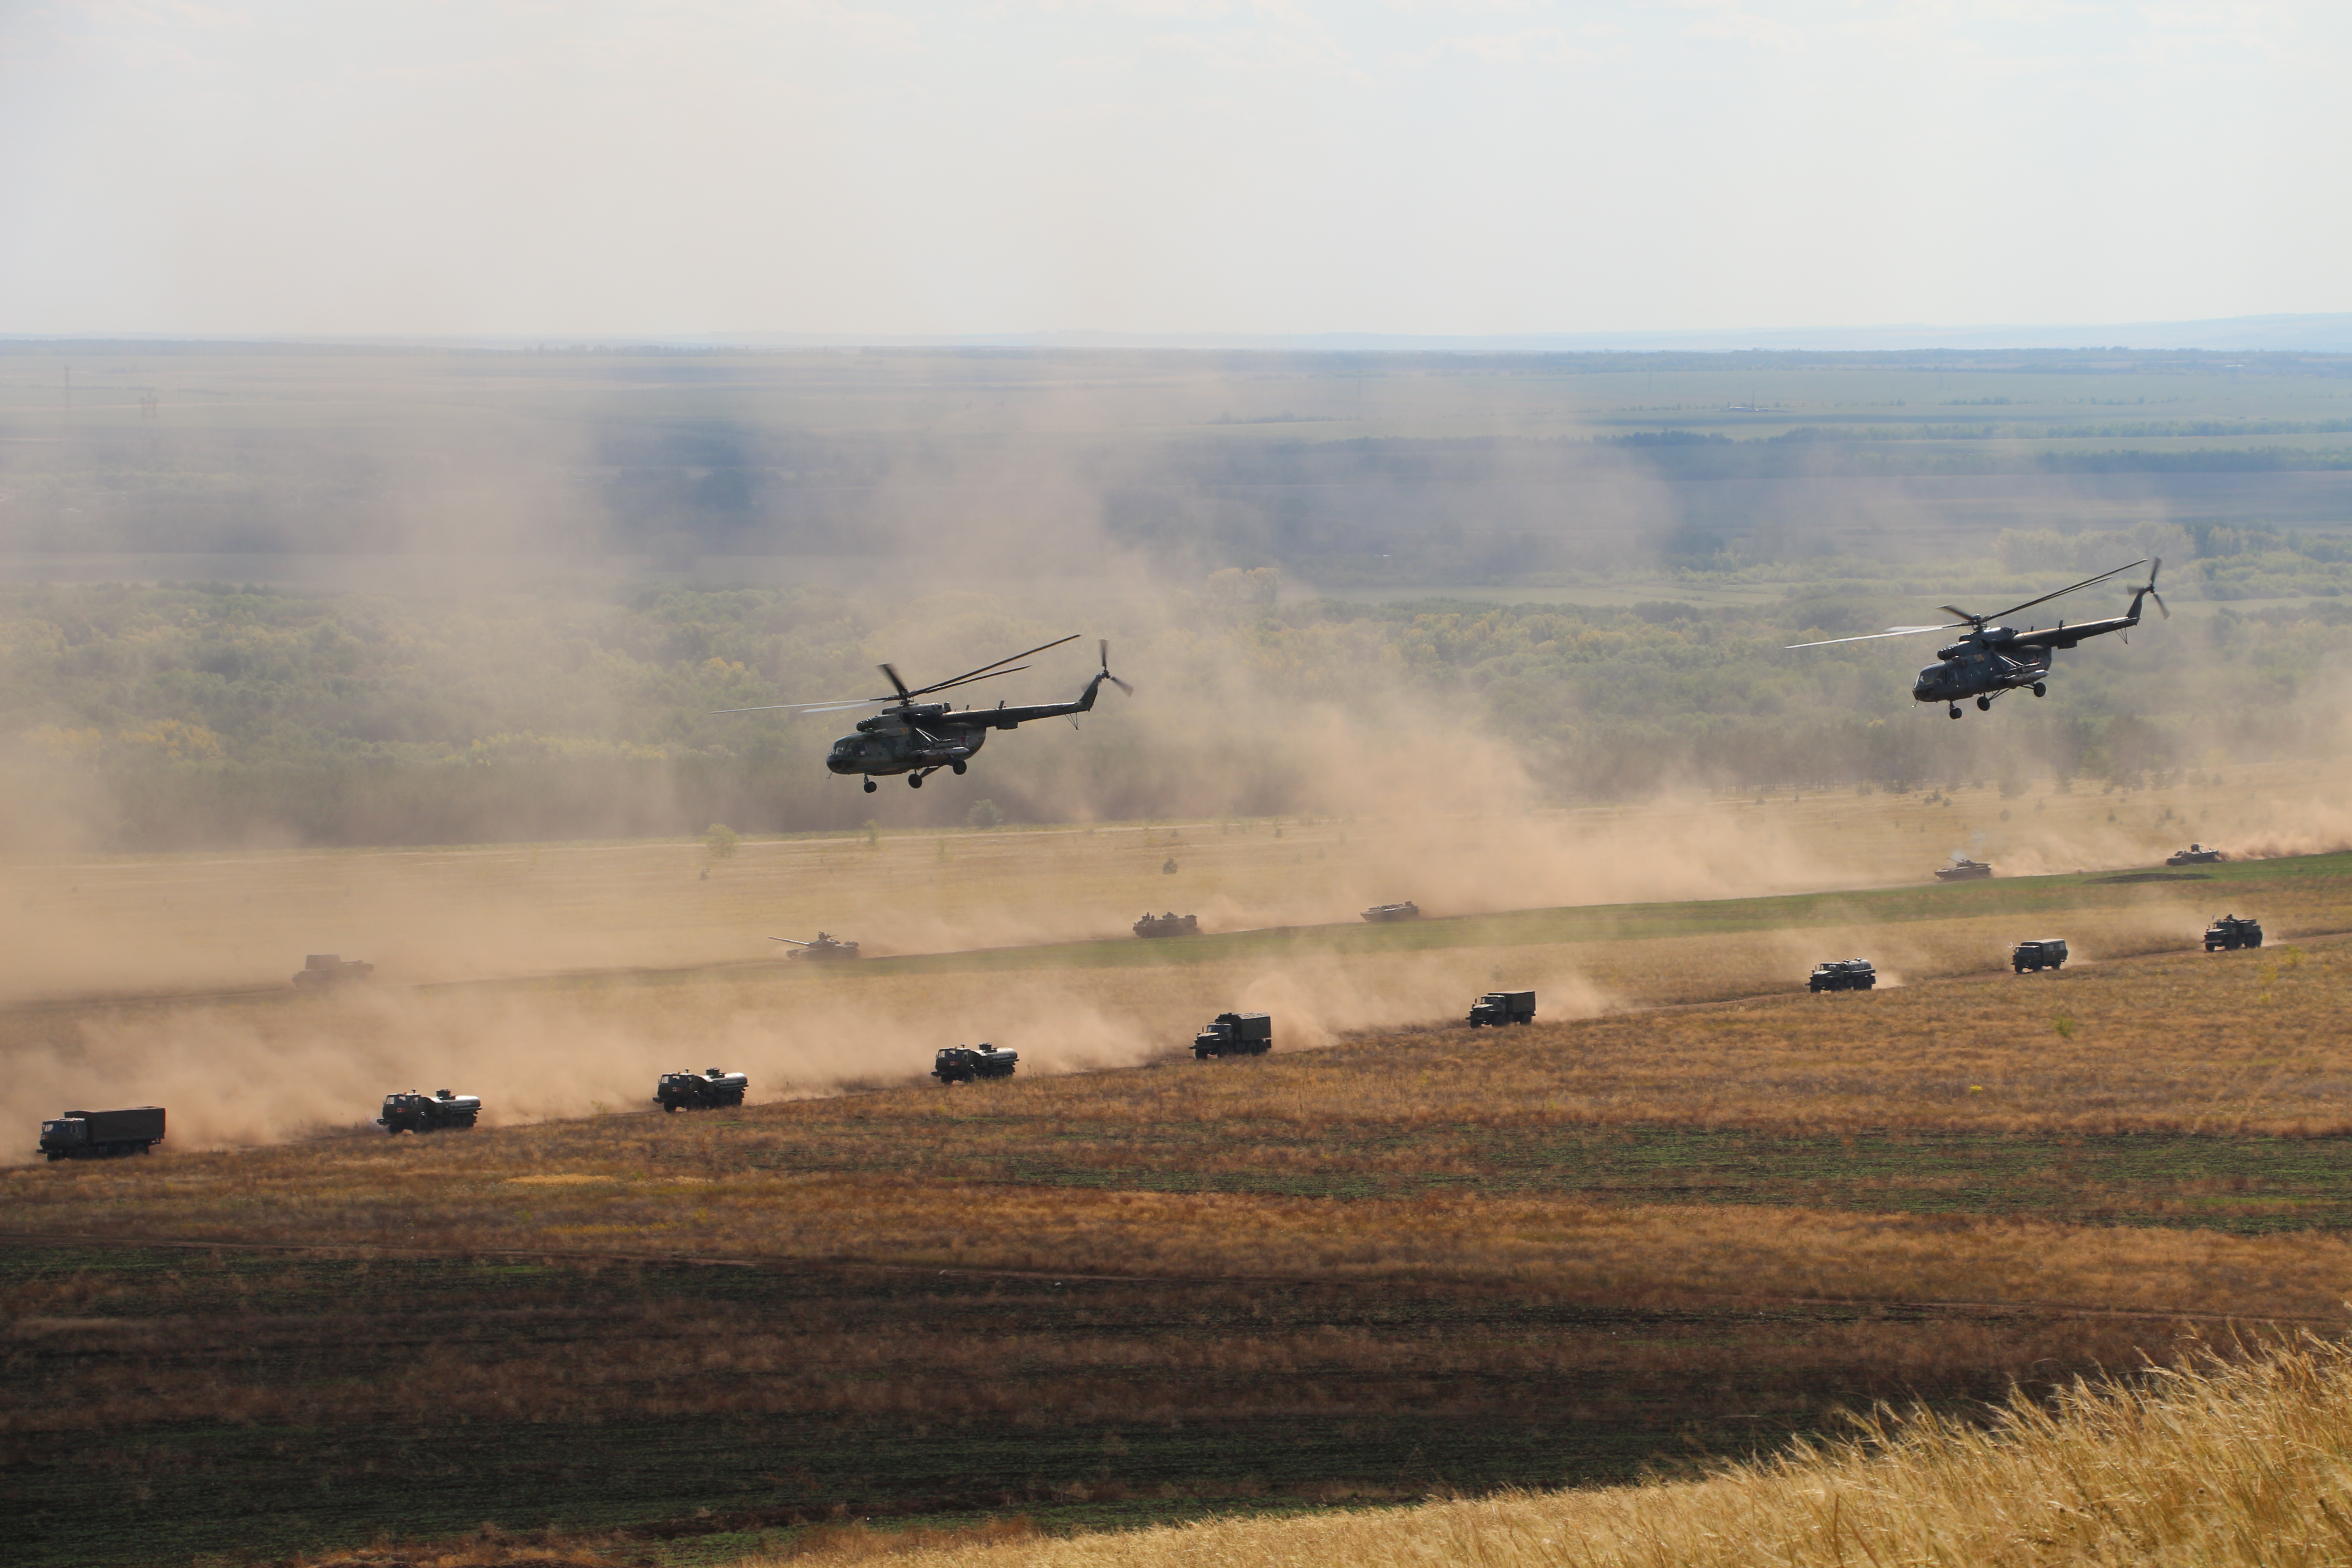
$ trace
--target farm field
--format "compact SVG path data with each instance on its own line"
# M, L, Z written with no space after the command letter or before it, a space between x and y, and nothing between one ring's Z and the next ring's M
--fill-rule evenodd
M1715 908L1706 935L1594 936L1693 921L1691 908L1517 916L1630 966L1595 983L1685 1005L1639 1014L1609 1001L1522 1029L1353 1027L1325 1048L1218 1064L1152 1052L1139 1065L957 1089L884 1087L694 1115L604 1114L430 1138L349 1137L6 1173L7 1499L33 1562L152 1562L163 1536L184 1559L469 1538L604 1562L702 1563L908 1526L1087 1529L1633 1478L1836 1429L1839 1409L1916 1396L1949 1409L2095 1369L2169 1360L2244 1326L2339 1328L2352 1272L2351 1047L2342 1026L2352 931L2352 859L2329 857L2221 867L2201 885L2275 921L2264 950L2206 956L2158 931L2182 884L2063 878L1861 895L1866 924L1822 925L1808 901ZM1102 990L1220 973L1210 941L1127 945L1161 956L1140 967L1087 964L1085 946L946 973L728 971L599 980L603 1000L644 1023L710 989L814 985L866 996L1075 973ZM1442 923L1371 929L1274 960L1328 988L1405 961L1481 964L1548 948L1431 944ZM1787 951L1870 930L1947 962L1869 995L1790 993ZM2096 961L2041 977L1984 973L2004 898L2065 922ZM2146 957L2081 936L2101 920L2142 921ZM352 1000L269 1005L316 1028ZM441 994L561 996L584 981Z

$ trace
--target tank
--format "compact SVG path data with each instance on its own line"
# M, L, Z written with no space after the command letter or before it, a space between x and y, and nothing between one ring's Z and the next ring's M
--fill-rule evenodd
M1415 920L1420 918L1422 912L1415 902L1408 900L1403 902L1378 905L1362 911L1361 918L1366 921L1380 923Z
M378 1121L390 1135L404 1131L419 1133L447 1129L470 1130L476 1125L482 1103L478 1097L455 1094L445 1088L427 1095L415 1089L386 1094Z
M2221 850L2193 843L2186 849L2177 851L2167 858L2166 865L2171 867L2221 863L2226 858Z
M1817 966L1810 977L1809 989L1813 992L1874 989L1875 973L1873 964L1867 960L1857 958L1843 961L1827 961Z
M1244 1014L1227 1012L1222 1013L1196 1036L1192 1047L1197 1060L1230 1055L1264 1055L1271 1048L1273 1037L1270 1016L1263 1013Z
M2067 944L2063 939L2047 938L2021 942L2012 948L2011 958L2014 972L2020 973L2045 969L2057 970L2062 968L2068 956Z
M149 1106L101 1110L68 1110L58 1119L43 1121L37 1152L51 1163L68 1159L95 1159L149 1153L154 1144L164 1141L166 1114L163 1107Z
M1935 871L1934 876L1937 880L1951 881L1988 879L1995 874L1990 864L1962 858Z
M297 988L316 989L350 982L367 979L373 973L374 966L372 963L341 960L338 954L307 954L303 969L291 976L291 984Z
M937 1052L932 1075L945 1084L987 1079L1008 1079L1013 1075L1018 1058L1018 1052L1000 1049L984 1041L977 1047L963 1046L941 1048Z
M802 942L797 939L772 937L769 940L793 944L786 956L791 959L823 962L829 961L854 960L859 957L859 944L855 942L844 942L821 930L814 942Z
M749 1085L746 1074L728 1071L713 1067L702 1072L680 1071L660 1075L654 1099L667 1114L681 1109L703 1109L741 1106Z
M1161 938L1198 934L1197 916L1191 914L1180 916L1171 912L1155 916L1147 911L1132 925L1133 933L1139 938Z
M2263 932L2258 920L2252 917L2239 917L2226 913L2209 926L2202 941L2206 952L2261 947L2263 942Z
M1471 1006L1466 1021L1472 1026L1497 1026L1512 1024L1532 1024L1536 1014L1536 992L1528 991L1492 992L1482 994Z

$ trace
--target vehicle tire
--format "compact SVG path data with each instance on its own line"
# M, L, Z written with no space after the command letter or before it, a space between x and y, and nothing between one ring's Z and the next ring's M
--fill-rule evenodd
M2252 948L2260 948L2263 944L2263 938L2259 934L2249 941L2246 945Z
M666 1113L675 1113L678 1108L675 1101L662 1101L662 1108Z
M1980 711L1989 711L1991 705L1990 696L1979 696L1976 700L1976 705Z
M922 786L923 779L920 774L910 773L908 776L908 781L909 787L919 789Z
M877 787L876 781L869 776L864 780L863 789L866 793L875 793Z
M2015 973L2021 975L2026 972L2027 965L2021 963L2018 963L2013 966Z
M1957 704L1953 704L1949 710L1949 717L1956 721L1962 717L1962 709Z
M956 775L961 776L965 774L967 771L967 763L963 761L956 761L950 764L951 772Z
M1866 991L1874 990L1874 979L1861 982L1861 988Z
M2032 693L2038 698L2046 697L2046 684L2036 681L2032 688Z

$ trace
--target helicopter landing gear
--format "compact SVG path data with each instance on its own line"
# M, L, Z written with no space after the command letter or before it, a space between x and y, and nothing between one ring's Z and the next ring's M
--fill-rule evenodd
M2036 681L2031 688L2032 691L2038 699L2046 696L2046 687L2045 683Z
M923 783L924 773L918 772L908 773L908 782L910 788L920 788Z
M955 774L960 776L964 774L967 771L967 763L960 760L953 762L950 765L951 772Z
M1957 721L1962 717L1962 709L1956 703L1949 708L1949 717Z
M1980 711L1989 711L1991 705L1990 696L1981 695L1976 699L1976 704Z
M864 789L866 793L875 793L877 787L877 783L870 775L864 779Z

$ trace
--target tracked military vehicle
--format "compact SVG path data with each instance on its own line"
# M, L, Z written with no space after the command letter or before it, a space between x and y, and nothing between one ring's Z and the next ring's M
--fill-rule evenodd
M941 1048L936 1054L933 1076L945 1084L987 1079L1008 1079L1013 1075L1018 1059L1018 1052L1000 1049L985 1042L976 1047L962 1046Z
M153 1145L165 1140L165 1109L152 1106L103 1110L68 1110L59 1119L43 1121L37 1152L51 1163L69 1159L96 1159L149 1153Z
M2188 849L2177 851L2167 858L2166 866L2175 868L2186 866L2221 863L2227 858L2221 850L2193 843Z
M1198 1034L1192 1045L1196 1059L1232 1055L1264 1055L1271 1048L1273 1036L1270 1016L1263 1013L1244 1014L1227 1012L1222 1013Z
M2204 949L2209 952L2218 950L2237 950L2242 948L2260 948L2263 942L2263 933L2258 920L2252 917L2239 917L2226 913L2208 927L2203 939Z
M1876 976L1873 964L1867 960L1856 958L1843 961L1827 961L1816 967L1809 980L1809 989L1813 992L1874 989Z
M429 1095L415 1090L387 1094L378 1121L390 1135L404 1131L418 1133L450 1129L471 1130L476 1124L482 1105L479 1097L455 1094L444 1088Z
M304 969L291 976L291 984L299 989L320 989L337 984L367 979L373 973L374 966L372 963L341 960L338 954L306 954Z
M1197 916L1192 914L1179 916L1171 912L1155 916L1147 911L1132 925L1133 933L1139 938L1161 938L1199 934Z
M772 936L769 940L793 944L785 956L790 959L824 962L827 961L854 960L859 957L859 944L855 942L844 942L821 931L814 942L803 942L796 939Z
M1995 874L1990 864L1962 858L1948 866L1937 869L1933 875L1940 881L1954 881L1987 879Z
M1512 1024L1532 1024L1536 1014L1536 994L1533 990L1507 992L1492 992L1482 994L1472 1005L1466 1020L1471 1026L1497 1026Z
M1403 902L1378 905L1362 911L1361 918L1366 921L1379 923L1415 920L1421 918L1421 911L1416 903L1409 900Z
M2062 968L2068 956L2067 943L2062 939L2038 939L2020 942L2012 948L2011 958L2014 972L2021 974L2029 971L2038 972L2043 969L2057 970Z
M745 1073L727 1072L713 1067L701 1073L684 1071L664 1074L658 1079L655 1100L667 1114L681 1109L706 1109L741 1106L749 1084Z

